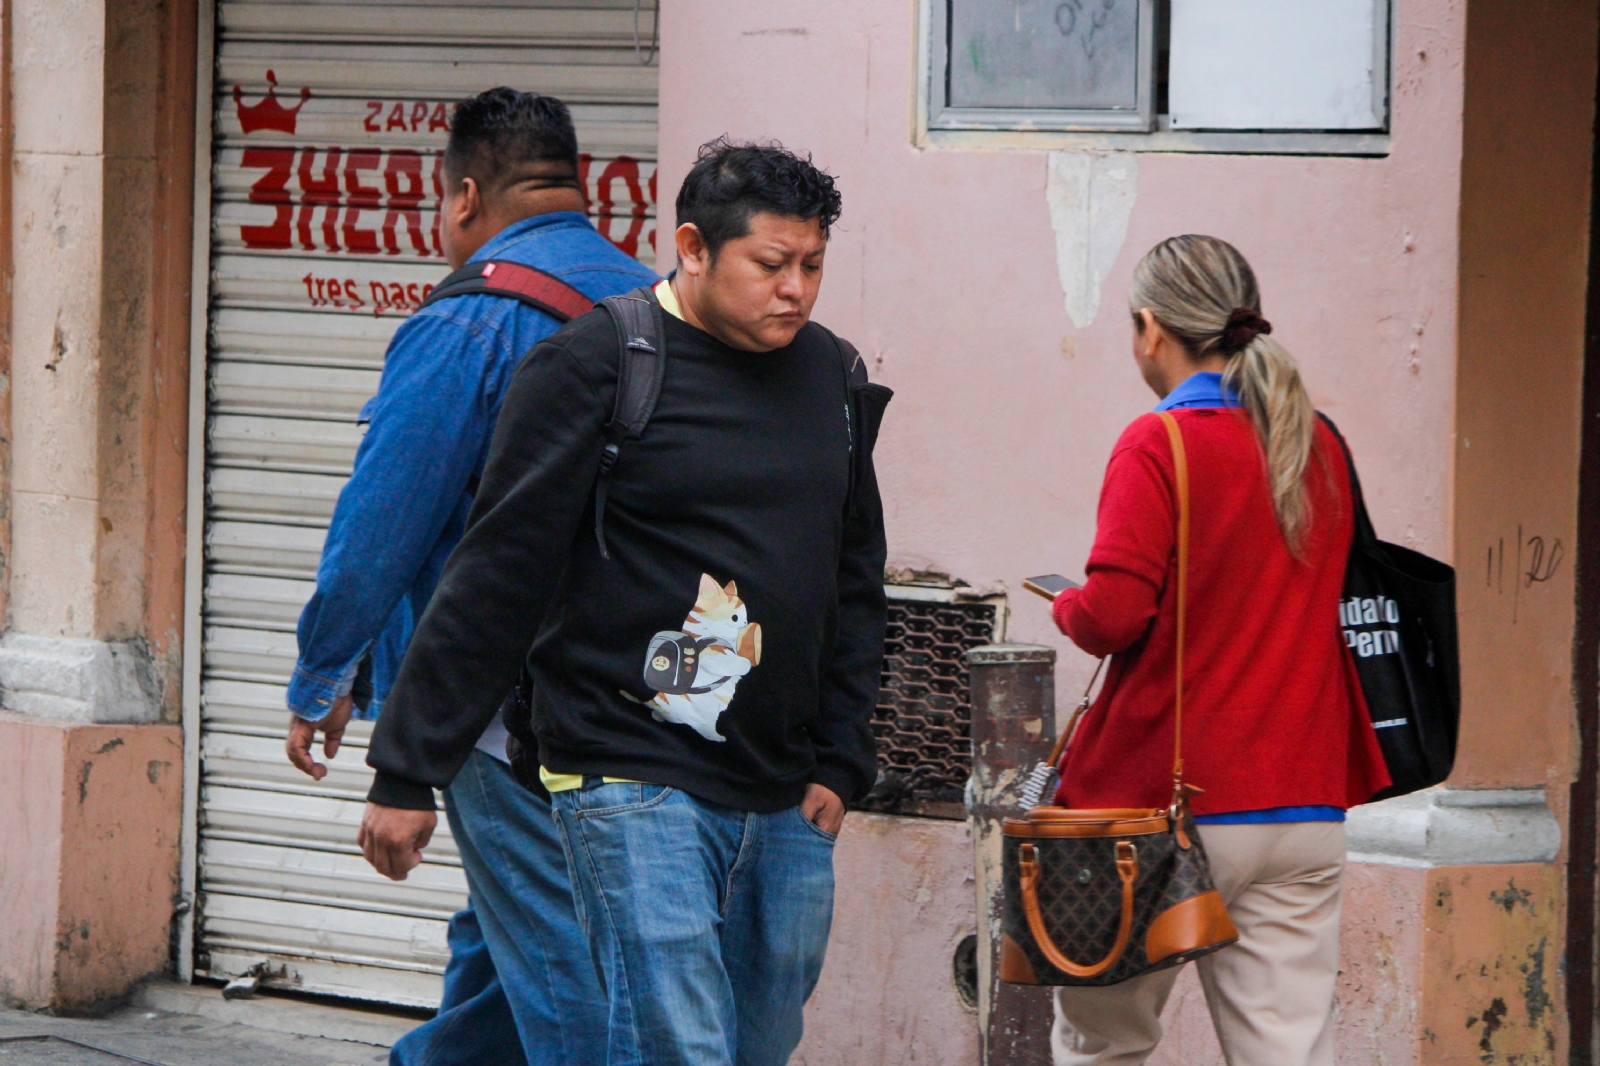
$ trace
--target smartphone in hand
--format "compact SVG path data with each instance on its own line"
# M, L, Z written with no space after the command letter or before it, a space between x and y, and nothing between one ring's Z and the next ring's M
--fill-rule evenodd
M1080 584L1058 574L1050 574L1026 578L1022 583L1025 589L1052 601L1063 591L1070 588L1081 588Z

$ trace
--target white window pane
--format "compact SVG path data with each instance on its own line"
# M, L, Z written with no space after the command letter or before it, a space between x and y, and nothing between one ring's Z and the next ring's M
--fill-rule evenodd
M1138 107L1139 0L953 0L950 11L949 106L964 108L1031 108L1135 111Z
M1373 129L1382 127L1382 70L1375 70L1386 53L1387 20L1380 0L1172 0L1168 107L1173 128L1293 130Z

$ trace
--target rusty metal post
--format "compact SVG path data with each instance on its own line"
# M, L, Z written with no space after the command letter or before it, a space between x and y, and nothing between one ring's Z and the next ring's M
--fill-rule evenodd
M1022 644L998 644L975 648L967 653L972 693L972 772L967 791L967 807L974 844L978 918L978 978L981 1061L985 1066L1051 1066L1049 1039L1053 1013L1049 989L1001 984L998 979L1001 905L1001 822L1019 812L1017 792L1034 765L1047 758L1055 740L1054 648Z

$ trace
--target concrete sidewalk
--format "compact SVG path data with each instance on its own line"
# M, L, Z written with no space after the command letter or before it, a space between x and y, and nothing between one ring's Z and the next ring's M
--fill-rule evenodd
M216 988L157 983L141 990L132 1005L100 1019L61 1018L0 1009L0 1066L126 1066L129 1062L155 1066L374 1066L387 1062L389 1045L420 1022L411 1018L266 995L247 1000L224 1001Z

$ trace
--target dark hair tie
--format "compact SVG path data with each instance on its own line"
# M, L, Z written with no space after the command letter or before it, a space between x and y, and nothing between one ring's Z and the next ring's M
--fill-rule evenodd
M1244 349L1260 334L1270 334L1272 330L1271 323L1263 318L1258 311L1241 307L1232 311L1222 332L1219 346L1224 353L1230 356Z

